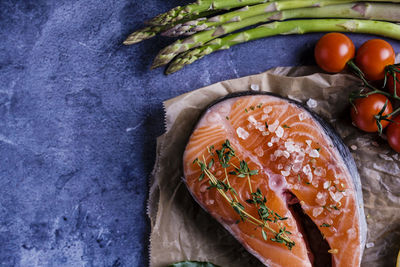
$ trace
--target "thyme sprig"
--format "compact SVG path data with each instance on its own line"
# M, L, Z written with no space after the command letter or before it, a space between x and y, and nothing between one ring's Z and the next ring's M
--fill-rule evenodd
M283 217L269 208L266 204L267 200L258 187L255 193L253 192L251 184L251 176L258 174L258 170L250 170L246 161L238 159L233 148L228 139L222 145L220 150L215 150L220 165L224 168L225 178L222 180L217 179L211 170L215 163L213 158L207 163L206 159L203 154L201 160L198 159L194 160L193 164L197 164L201 170L200 181L207 177L210 185L207 189L215 188L220 194L230 205L233 209L239 215L240 219L237 223L241 221L251 223L261 229L262 237L266 240L268 240L267 232L271 233L273 237L270 238L271 241L283 244L291 250L295 246L295 242L291 240L289 236L291 233L280 223L288 218ZM241 178L247 177L247 178L252 199L245 201L256 206L259 218L257 218L246 211L242 203L238 200L236 190L231 186L228 174ZM237 158L240 162L238 166L231 162L231 158ZM214 145L208 148L209 154L213 156ZM278 231L271 227L270 223L276 224L278 227ZM226 168L233 167L235 171L228 172Z

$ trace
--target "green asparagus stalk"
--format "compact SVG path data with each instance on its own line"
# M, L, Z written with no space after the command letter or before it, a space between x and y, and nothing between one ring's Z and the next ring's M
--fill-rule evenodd
M230 12L209 18L208 19L203 17L175 25L162 33L162 35L171 37L186 36L221 25L225 23L240 21L249 17L263 14L267 12L301 8L304 7L310 7L318 5L318 7L341 4L348 2L356 2L356 0L351 1L335 0L327 0L323 1L295 1L297 2L289 1L277 2L271 1L270 3L260 4L244 8L240 10ZM344 17L346 15L352 17L352 16L356 17L359 13L364 12L369 13L371 8L364 5L359 8L355 6L355 10L347 10L342 13L340 17ZM388 16L391 21L399 21L400 13L395 14L390 8L386 11L392 13ZM279 20L279 14L270 16L272 21L274 19ZM297 18L306 17L306 15L300 16L300 12L295 12ZM325 9L328 11L323 14L330 14L330 9ZM385 20L385 17L380 17L376 19L380 19ZM376 0L376 2L383 1L387 1L385 0ZM308 15L308 10L303 11ZM287 18L291 18L289 14ZM395 2L400 2L400 1L392 1Z
M202 12L213 10L227 10L244 6L251 5L268 2L270 0L198 0L191 4L184 6L178 6L165 13L159 15L149 21L148 24L155 26L166 25L176 22L194 15L198 15Z
M146 27L141 29L130 34L127 38L123 43L125 45L130 45L138 43L144 40L149 39L155 36L159 33L165 29L165 27L161 26L148 26Z
M205 19L206 16L214 15L217 12L212 10L210 11L202 12L196 15L193 14L185 19L169 25L159 26L148 26L134 32L130 34L127 38L123 43L125 45L130 45L138 43L144 40L149 39L155 36L159 33L164 31L172 27L176 26L176 23L180 22L183 23L187 22L189 20Z
M197 48L182 54L174 60L166 71L166 74L170 74L181 69L186 65L190 64L199 59L218 50L228 49L232 46L249 41L276 35L299 34L314 32L345 32L362 33L378 35L400 40L400 25L394 23L371 20L343 19L308 19L306 20L294 20L279 22L274 22L262 25L258 27L233 34L220 38L214 39L206 45Z
M264 13L260 15L252 16L248 13L248 17L242 20L240 18L236 21L217 26L195 34L186 39L178 40L160 51L153 63L152 68L154 68L167 64L176 56L193 48L204 45L205 43L218 37L241 29L246 27L273 20L278 20L280 15L276 12L265 12L264 8ZM335 3L345 3L354 2L354 0L304 0L300 1L296 0L288 0L270 3L275 6L273 10L288 10L294 8L316 6L313 12L301 11L312 17L319 17L320 10ZM348 12L347 10L337 8L335 16L342 17L340 14ZM356 10L352 14L356 14L356 18L363 17L362 13L367 11L360 9L362 12ZM324 16L331 17L336 17L329 13L331 10L328 12L324 12ZM399 2L400 0L395 0Z

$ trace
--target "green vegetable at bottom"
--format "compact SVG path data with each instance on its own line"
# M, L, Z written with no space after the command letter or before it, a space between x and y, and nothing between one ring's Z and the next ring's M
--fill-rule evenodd
M228 35L222 38L217 38L199 47L181 54L175 58L166 71L166 74L173 73L201 58L218 50L228 49L234 45L257 39L278 35L301 34L315 32L345 32L362 33L378 35L400 40L400 25L394 23L370 20L342 19L309 19L305 20L295 20L279 22L274 22L262 25L258 27L233 34Z

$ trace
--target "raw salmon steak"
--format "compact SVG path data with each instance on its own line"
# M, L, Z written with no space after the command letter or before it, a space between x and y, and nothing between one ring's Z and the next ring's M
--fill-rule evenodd
M309 266L325 266L345 267L360 266L367 231L363 207L360 179L353 159L347 148L332 128L319 117L297 102L270 94L245 94L231 95L210 106L203 114L196 126L187 144L183 158L185 182L190 192L198 203L230 232L248 251L259 259L264 265L273 267L278 266L302 267Z

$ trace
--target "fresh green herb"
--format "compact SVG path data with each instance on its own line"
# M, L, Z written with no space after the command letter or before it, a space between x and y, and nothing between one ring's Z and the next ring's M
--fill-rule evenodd
M255 109L255 107L254 106L250 106L250 108L253 112Z
M246 109L245 107L245 112L248 113L247 107Z
M344 190L340 190L335 184L334 187L335 187L337 191L342 192L346 191Z
M269 123L265 122L266 129L268 130L268 124Z
M321 227L331 227L331 225L326 223L324 223L319 226Z
M229 116L224 117L227 119L225 120L229 120L230 119Z
M246 161L239 159L239 168L229 161L234 157L238 159L233 148L228 139L221 145L221 149L215 151L221 165L225 172L225 180L218 180L210 170L215 163L214 158L213 158L207 163L204 155L202 160L196 159L192 162L199 166L202 172L198 180L203 180L206 176L210 185L208 189L215 188L239 215L240 219L237 223L244 222L246 221L255 225L256 228L261 228L263 239L268 240L266 229L274 235L270 240L283 244L290 249L296 244L288 237L291 233L284 228L280 221L288 220L269 208L266 204L267 200L258 187L255 193L252 189L250 176L258 174L258 170L250 170ZM248 213L238 199L236 190L230 185L228 174L240 177L247 177L249 184L250 192L252 199L246 200L247 203L252 204L256 206L259 219ZM270 227L269 223L275 223L280 227L278 232L273 228ZM210 146L207 151L211 154L215 147ZM226 169L231 166L235 169L230 171Z
M261 108L263 104L264 103L260 103L255 107L260 108Z
M283 128L291 128L291 127L285 124L284 123Z
M250 170L246 161L242 160L241 162L240 160L240 168L235 168L236 172L237 172L237 176L241 178L247 177L247 175L252 176L252 175L256 175L258 174L258 170Z

